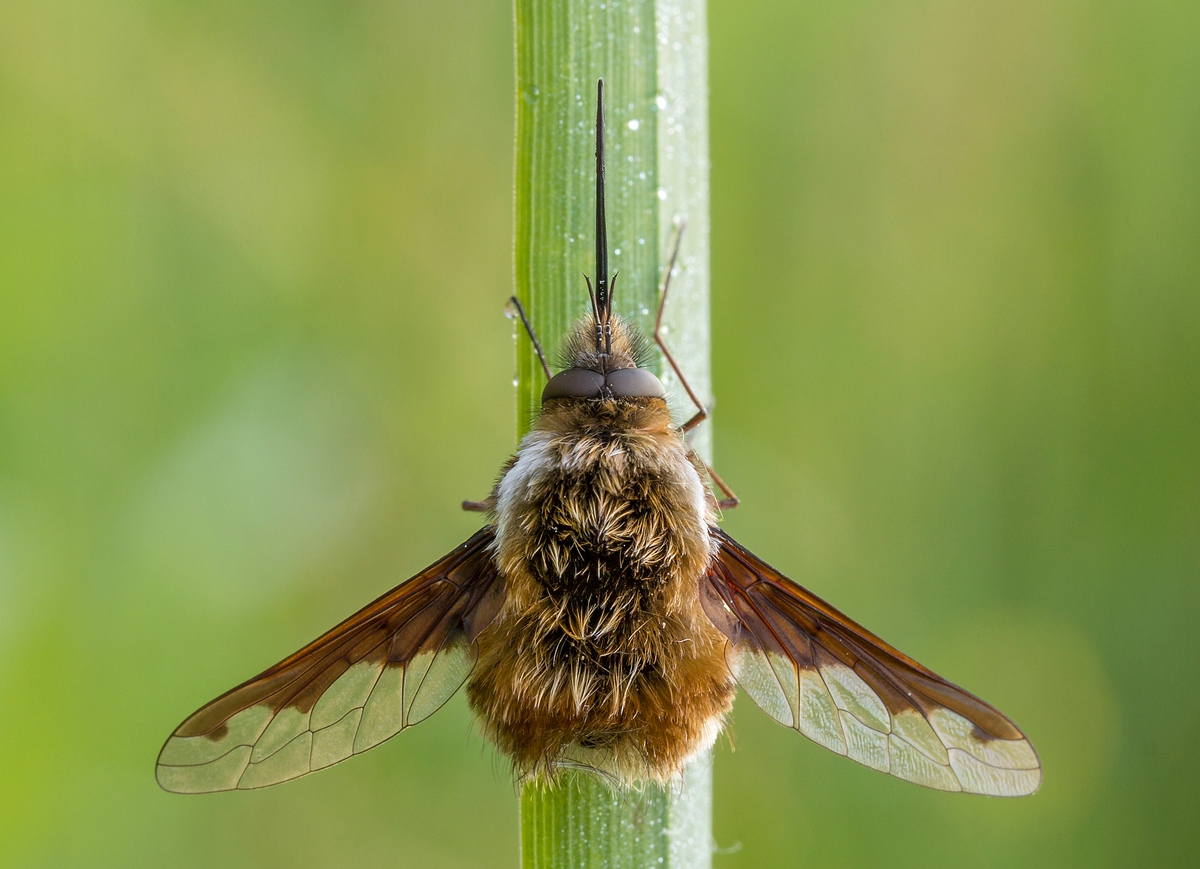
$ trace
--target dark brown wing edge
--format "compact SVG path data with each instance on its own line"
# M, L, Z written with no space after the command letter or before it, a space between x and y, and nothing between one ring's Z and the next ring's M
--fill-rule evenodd
M489 525L437 562L368 605L302 649L200 708L181 723L160 751L156 773L161 786L175 792L202 792L266 786L319 769L373 746L437 710L467 678L474 663L474 640L495 616L504 600L504 587L490 552L495 530Z
M1001 795L1031 794L1041 784L1040 762L1031 744L1015 724L991 705L931 672L757 558L719 529L709 531L718 551L702 583L701 601L711 621L730 638L730 663L741 684L768 713L825 746L882 771L935 788Z

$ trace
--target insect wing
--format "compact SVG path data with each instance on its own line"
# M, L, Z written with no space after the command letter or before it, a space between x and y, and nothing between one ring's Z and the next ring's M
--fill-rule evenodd
M292 779L331 765L377 745L440 708L468 677L476 660L475 638L491 621L503 601L503 584L491 558L492 528L485 528L444 558L380 598L295 654L199 709L177 728L160 751L156 771L159 784L169 792L194 793L260 788Z
M1008 796L1032 794L1040 786L1041 770L1037 754L1022 732L996 709L916 663L754 556L720 530L710 531L719 550L702 584L702 603L712 622L730 638L728 658L738 682L766 713L821 745L865 765L921 785L942 790Z

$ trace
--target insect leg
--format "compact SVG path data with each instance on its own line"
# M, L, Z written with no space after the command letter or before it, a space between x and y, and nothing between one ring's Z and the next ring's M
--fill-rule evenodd
M708 410L691 387L661 335L662 322L672 273L676 263L682 237L684 226L681 222L677 228L670 258L663 279L658 310L653 336L656 344L661 350L698 412L680 427L685 434L695 428L708 417ZM708 463L703 463L709 476L725 497L717 502L721 509L732 509L738 505L739 499Z
M660 296L660 301L653 336L656 343L663 353L697 410L696 414L683 424L681 430L686 433L704 421L708 415L707 409L694 392L662 337L661 332L663 316L671 277L677 258L684 227L681 223L677 229L671 255L664 275Z
M514 307L524 326L536 352L544 372L547 380L551 379L552 375L541 346L537 338L533 328L518 298L514 295L510 299L508 304Z
M540 343L532 326L518 298L514 295L509 300L506 308L511 318L513 309L519 317L532 343L547 379L551 379L552 375ZM473 512L488 512L491 508L488 501L480 501L464 500L461 505L463 510Z
M512 317L511 310L515 310L525 328L535 350L547 379L551 379L552 375L542 349L531 324L518 298L514 295L509 300L505 308L510 308L509 316ZM477 512L487 512L490 508L488 501L480 501L464 500L461 505L464 511Z
M738 506L740 502L739 498L729 487L715 471L712 467L705 462L704 466L709 476L713 482L725 497L718 500L718 507L723 510L732 509Z

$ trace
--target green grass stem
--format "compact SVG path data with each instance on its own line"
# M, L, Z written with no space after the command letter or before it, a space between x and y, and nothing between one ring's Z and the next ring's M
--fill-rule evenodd
M595 81L603 76L607 93L608 231L611 270L618 272L613 308L650 334L657 308L659 286L676 227L686 225L665 319L667 341L698 396L710 398L709 335L709 252L707 86L705 4L697 0L516 0L517 120L515 215L516 290L555 368L556 349L572 321L588 310L583 274L594 274L594 145ZM618 794L588 775L571 775L557 787L527 786L521 797L522 855L524 867L666 867L700 869L711 865L711 756L694 763L678 786L666 789L651 786L634 793ZM528 340L518 340L518 428L523 436L539 406L545 380ZM693 411L677 379L657 360L677 419ZM711 459L711 443L707 424L695 432L694 446Z

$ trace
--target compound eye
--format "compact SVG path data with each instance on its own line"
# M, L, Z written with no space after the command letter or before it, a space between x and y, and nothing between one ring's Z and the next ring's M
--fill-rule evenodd
M549 381L544 389L542 396L543 403L548 400L558 398L596 398L600 396L605 383L604 376L595 371L579 368L571 368L554 375Z
M606 384L614 397L642 397L665 398L665 390L662 384L656 376L648 370L640 368L629 368L610 371L606 378Z

